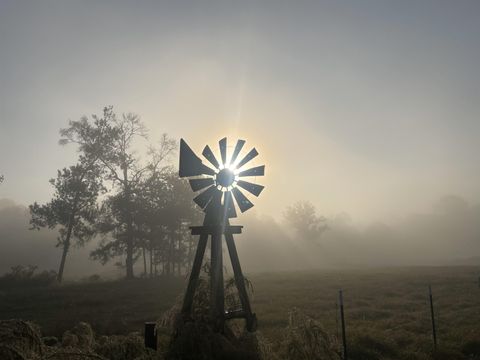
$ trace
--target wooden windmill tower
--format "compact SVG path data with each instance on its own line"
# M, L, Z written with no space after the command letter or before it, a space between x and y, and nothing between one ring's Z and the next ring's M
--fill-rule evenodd
M227 138L222 138L219 143L221 162L219 162L208 145L204 149L202 154L214 168L205 165L202 161L192 150L182 138L180 144L180 154L179 177L188 177L193 192L200 192L193 200L205 213L204 221L202 226L191 227L191 234L199 236L199 240L182 308L182 315L188 319L191 314L194 296L207 244L209 237L211 242L210 291L210 316L216 331L223 331L225 320L236 318L245 318L248 331L254 331L257 325L256 316L252 312L233 236L242 232L242 226L231 226L228 219L237 217L236 204L242 213L253 207L253 203L244 195L240 188L256 196L260 194L264 187L241 179L245 177L264 176L265 165L243 169L246 164L259 154L254 148L239 160L239 156L245 143L244 139L237 141L231 157L227 160ZM223 268L223 239L225 239L233 270L235 281L242 308L231 311L225 311Z

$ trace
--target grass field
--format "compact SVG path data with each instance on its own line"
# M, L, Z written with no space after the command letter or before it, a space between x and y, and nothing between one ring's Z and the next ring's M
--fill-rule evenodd
M414 267L406 268L370 269L253 274L248 277L254 285L253 308L259 318L259 330L275 349L282 347L290 311L294 308L319 321L330 334L337 335L339 331L337 303L338 288L344 290L347 336L352 359L427 359L432 349L431 327L427 293L427 287L430 283L433 290L439 346L443 351L442 359L468 359L462 353L480 354L480 289L478 281L480 267ZM89 322L98 334L118 334L142 330L143 322L154 320L177 301L185 284L184 279L140 280L66 284L61 286L0 290L0 319L18 318L34 321L40 325L44 334L57 336L80 321Z

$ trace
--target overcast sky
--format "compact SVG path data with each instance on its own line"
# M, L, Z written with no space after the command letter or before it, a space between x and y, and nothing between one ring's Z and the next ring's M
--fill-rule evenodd
M474 202L480 201L480 68L480 2L476 0L248 1L34 1L0 0L0 172L7 178L0 188L0 195L23 204L48 200L51 192L48 179L56 175L56 169L72 164L76 157L74 148L58 146L58 130L71 119L100 112L105 105L113 105L118 112L137 112L151 129L151 140L158 139L164 131L177 138L184 137L199 153L206 142L213 146L223 135L245 138L250 146L256 146L267 167L266 190L255 203L259 212L279 217L284 207L298 199L311 200L323 214L329 215L345 211L360 220L390 217L427 209L440 196L454 192Z

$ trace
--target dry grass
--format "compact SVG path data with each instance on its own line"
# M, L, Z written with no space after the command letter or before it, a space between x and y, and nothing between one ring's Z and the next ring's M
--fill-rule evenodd
M339 287L344 290L348 342L351 359L419 359L480 359L480 289L478 285L479 267L445 267L441 268L403 268L333 271L292 272L250 275L249 278L254 285L253 308L259 320L259 330L256 335L258 352L262 353L263 358L294 359L308 359L327 348L338 354L339 329L336 302ZM95 341L99 345L103 335L115 333L127 337L136 336L128 346L125 338L119 338L117 342L125 345L123 351L119 345L119 359L136 346L142 347L141 335L127 335L133 331L141 331L144 321L150 321L163 313L176 302L183 289L184 279L177 280L120 282L93 284L74 284L55 288L17 289L11 292L0 292L0 318L22 318L38 322L45 334L60 337L68 329L72 330L80 319L89 322L98 334ZM427 284L432 284L437 317L439 349L433 353L427 293ZM298 309L300 323L288 315L294 308ZM164 330L162 347L167 346L169 339L168 330Z
M268 339L272 339L275 349L283 344L282 329L288 326L287 312L294 307L301 309L307 315L320 322L327 333L336 335L340 333L337 302L338 289L344 289L347 336L352 359L431 359L433 350L427 292L428 283L432 285L436 315L439 349L435 356L439 359L472 358L480 356L480 333L480 290L478 283L480 267L443 267L441 268L410 268L366 269L335 271L283 273L258 275L252 278L256 291L254 306L259 318L259 327Z

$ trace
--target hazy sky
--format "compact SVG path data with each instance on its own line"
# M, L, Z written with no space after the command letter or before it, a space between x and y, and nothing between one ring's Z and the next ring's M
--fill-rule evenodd
M118 112L138 112L150 128L152 141L165 132L177 138L184 137L198 152L207 143L212 144L225 135L246 138L249 145L256 146L267 166L266 190L256 202L259 212L279 216L285 206L298 199L309 199L327 216L344 210L359 220L397 216L406 212L426 210L442 194L455 193L474 201L480 200L480 116L480 4L479 0L245 1L34 1L0 0L0 171L7 179L0 187L0 195L24 204L47 200L50 194L48 179L56 174L56 169L71 164L75 159L73 148L57 146L59 128L85 114L100 113L104 105L114 105Z

